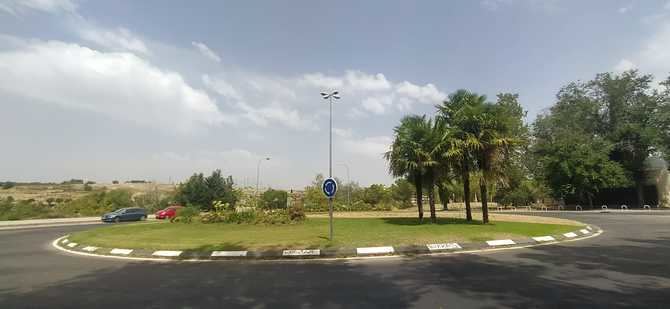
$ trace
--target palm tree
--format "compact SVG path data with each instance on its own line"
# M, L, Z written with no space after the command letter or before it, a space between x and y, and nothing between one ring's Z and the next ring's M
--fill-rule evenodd
M473 153L476 158L477 166L481 173L480 181L479 181L481 196L483 223L489 223L488 208L488 185L494 181L503 177L502 172L502 163L509 157L513 145L519 144L520 140L520 136L515 136L515 133L520 132L518 125L522 126L521 115L517 115L505 104L486 103L479 105L465 111L464 117L470 119L470 123L468 135L468 144Z
M466 220L472 221L472 213L470 203L470 173L476 159L473 153L473 135L471 132L473 128L473 120L470 116L476 109L485 104L486 100L485 96L474 93L461 89L449 95L448 100L441 105L435 106L438 110L437 121L443 122L445 126L445 132L443 136L442 156L445 166L451 166L454 171L459 171L462 179L464 195L464 200L466 208Z
M432 126L431 121L426 119L426 116L411 115L403 117L400 124L394 128L394 139L389 150L384 155L385 159L389 161L389 172L395 177L404 177L413 182L416 189L416 199L419 216L419 220L423 221L423 185L426 177L427 167L434 163L426 150L427 141L431 139Z

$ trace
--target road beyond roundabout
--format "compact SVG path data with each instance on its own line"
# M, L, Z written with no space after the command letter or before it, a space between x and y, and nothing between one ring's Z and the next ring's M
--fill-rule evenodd
M0 308L72 307L133 308L250 308L322 308L381 307L388 308L425 307L430 308L449 307L587 307L591 308L642 307L664 307L670 300L666 292L670 287L670 212L655 212L648 214L591 213L577 214L545 214L579 221L600 227L607 232L598 237L572 242L503 251L375 260L297 261L228 261L224 263L199 263L114 260L85 257L64 253L53 248L51 242L62 235L92 228L92 226L73 226L0 231Z

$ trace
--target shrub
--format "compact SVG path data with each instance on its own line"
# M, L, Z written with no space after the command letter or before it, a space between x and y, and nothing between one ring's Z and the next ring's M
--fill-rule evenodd
M112 180L112 184L119 184L119 181L118 180L114 180L113 182Z
M295 221L293 222L301 221L305 220L306 216L303 207L299 205L292 205L292 206L288 208L288 217L290 221Z
M6 182L2 183L2 189L10 189L14 187L15 185L15 183L13 182Z
M218 200L234 206L237 201L237 196L233 189L233 180L231 176L226 178L222 177L220 170L215 170L210 176L206 177L201 173L192 175L185 183L179 185L175 198L179 203L186 204L193 204L199 207L203 210L212 210L213 202Z
M171 222L191 223L193 219L199 215L199 209L193 206L194 205L189 205L189 206L177 209L176 215Z
M241 212L229 211L225 217L225 222L230 223L240 224L245 223L249 224L250 223L256 223L257 218L256 213L255 211L247 211Z
M288 195L286 191L280 190L269 189L264 192L261 196L262 207L266 209L287 209L287 201Z

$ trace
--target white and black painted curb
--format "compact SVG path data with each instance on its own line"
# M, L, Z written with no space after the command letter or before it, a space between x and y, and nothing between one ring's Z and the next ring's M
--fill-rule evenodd
M345 258L357 258L387 256L408 256L459 253L470 253L529 247L584 239L598 236L604 232L600 227L590 225L574 231L558 235L550 235L509 239L494 239L483 242L461 243L452 242L405 246L385 246L350 248L265 250L253 251L249 250L215 251L171 250L151 250L124 248L106 248L71 242L68 234L53 241L52 245L56 248L70 253L89 256L121 258L145 260L188 261L203 261L241 259L263 259L267 260L286 259L322 259Z

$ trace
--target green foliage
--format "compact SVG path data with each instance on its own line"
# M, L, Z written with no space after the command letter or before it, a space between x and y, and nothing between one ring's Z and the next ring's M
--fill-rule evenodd
M261 196L261 204L262 208L269 209L286 209L287 205L288 193L285 191L281 190L267 189Z
M172 222L185 223L190 223L192 222L194 218L198 216L200 212L199 208L194 206L195 205L188 205L187 207L179 208L176 212L176 216L170 221Z
M71 179L67 181L63 181L62 184L84 184L84 180L82 179Z
M301 205L291 205L288 209L288 216L289 220L294 222L303 221L307 218L306 217L304 209Z
M373 206L384 202L389 202L391 197L390 198L390 193L383 184L372 184L371 186L364 189L363 196L363 202L373 205Z
M213 208L212 203L217 200L235 206L238 196L234 193L232 175L227 178L223 178L220 170L215 170L210 176L206 177L201 173L192 175L187 182L179 185L175 199L182 204L192 204L198 207L202 210L210 210Z
M93 187L92 189L92 186L87 183L86 183L83 188L85 192L86 191L92 191Z
M113 179L112 184L119 184L119 181L118 180L114 180Z
M13 182L9 182L9 181L7 182L2 182L1 184L1 188L7 190L5 189L10 189L14 187L17 184Z
M389 190L390 190L391 199L400 203L400 207L403 208L412 207L411 201L414 194L414 190L412 185L407 179L403 178L397 178L394 183L390 186Z

